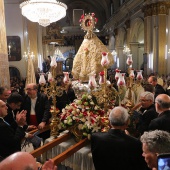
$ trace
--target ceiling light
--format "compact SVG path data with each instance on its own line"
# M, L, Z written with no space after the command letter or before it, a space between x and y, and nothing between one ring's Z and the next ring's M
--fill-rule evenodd
M23 16L24 16L28 19L33 22L37 22L41 25L45 27L49 25L51 24L49 23L55 22L65 17L66 15L67 5L65 5L65 4L55 0L27 0L20 4L21 11Z

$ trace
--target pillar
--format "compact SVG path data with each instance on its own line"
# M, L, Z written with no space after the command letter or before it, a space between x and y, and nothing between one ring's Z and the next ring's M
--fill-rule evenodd
M5 86L9 88L10 86L10 82L9 67L8 56L7 52L7 48L6 31L5 21L4 4L4 0L1 0L0 3L0 86Z

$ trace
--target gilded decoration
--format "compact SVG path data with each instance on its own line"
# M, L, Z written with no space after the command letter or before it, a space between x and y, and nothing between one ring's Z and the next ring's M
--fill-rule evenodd
M61 31L61 27L56 24L58 23L54 23L50 24L47 28L46 26L46 34L47 35L43 36L43 44L47 44L51 42L55 42L62 45L64 41L63 37L60 32Z
M97 21L96 17L95 19L93 12L92 14L84 15L86 16L83 15L80 20L81 24L83 30L87 32L81 45L75 57L73 62L73 66L72 73L74 78L77 79L82 80L80 81L86 82L89 80L89 76L90 74L94 74L98 75L103 69L102 64L101 66L102 52L107 52L108 54L108 58L110 62L109 66L113 65L113 57L112 55L106 47L100 40L93 32L93 30Z
M146 17L150 16L163 14L168 15L168 12L170 7L170 3L168 2L159 2L157 3L149 4L144 6L143 8L144 16Z

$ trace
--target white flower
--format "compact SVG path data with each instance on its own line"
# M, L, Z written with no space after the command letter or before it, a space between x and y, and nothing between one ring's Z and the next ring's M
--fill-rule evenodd
M90 108L91 107L87 106L84 108L89 110Z
M67 111L63 108L62 111L64 113Z
M83 124L79 124L78 127L79 131L80 130L83 128Z
M92 133L93 132L98 132L100 128L101 129L102 128L98 126L97 126L93 127Z
M94 110L98 110L98 106L96 106L95 105Z
M90 95L88 95L88 99L92 99L92 96Z
M82 123L83 122L86 122L86 119L85 118L81 118Z
M64 123L67 124L67 120L64 120Z
M76 111L73 110L71 113L74 115L75 113L76 115Z
M94 102L90 102L91 105L94 105Z
M77 113L79 113L81 111L78 109L76 109Z
M76 116L73 116L72 119L75 120L76 118Z

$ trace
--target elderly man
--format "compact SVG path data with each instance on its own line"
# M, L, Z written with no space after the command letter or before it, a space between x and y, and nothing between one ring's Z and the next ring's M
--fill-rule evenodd
M127 128L129 117L129 115L126 109L122 107L115 107L111 112L109 116L110 123L112 128L107 132L103 133L104 132L93 133L91 137L91 148L94 165L96 170L126 170L124 169L131 170L144 170L148 167L147 166L145 162L142 158L142 146L141 142L137 139L125 134L125 129Z
M156 131L145 132L141 137L141 141L143 145L143 155L148 166L150 168L153 170L157 170L157 157L159 154L166 153L170 153L170 134L168 132L159 130L154 130Z
M149 126L149 130L154 130L159 129L157 130L162 130L170 132L170 97L168 95L164 94L161 94L156 97L155 102L156 112L158 113L158 117L152 120Z
M17 152L11 155L1 162L0 163L0 169L3 170L11 170L9 169L18 170L38 170L38 165L35 160L35 159L31 154L24 152ZM40 169L43 170L57 170L57 168L54 164L52 160L49 160L45 162L44 165L42 165Z
M49 120L51 116L50 109L50 104L48 99L46 95L41 93L38 93L38 88L36 84L32 83L26 86L26 90L27 94L24 100L23 104L22 109L27 111L27 121L28 125L34 125L38 127L38 129L42 129L44 128L47 123L48 125ZM39 135L41 137L44 139L50 137L50 131L46 131Z
M156 112L154 102L154 94L150 92L143 92L142 94L141 92L140 99L141 107L139 111L140 114L139 115L138 119L139 119L136 125L136 128L139 133L142 134L145 132L143 131L147 131L150 123L151 121L152 120L158 116L158 114Z
M19 119L16 119L18 125L15 130L4 120L4 118L7 114L7 111L8 107L7 107L5 102L1 100L0 101L0 155L1 159L2 159L17 151L20 151L21 149L21 142L23 138L24 138L26 134L25 135L25 131L23 128L26 122L26 118L25 114L20 114L18 118Z
M8 88L4 87L0 87L0 100L1 100L5 102L7 102L8 97L10 96L11 92Z
M154 86L155 88L155 98L160 94L165 94L166 93L162 86L157 83L157 77L153 76L150 76L148 79L148 83Z

